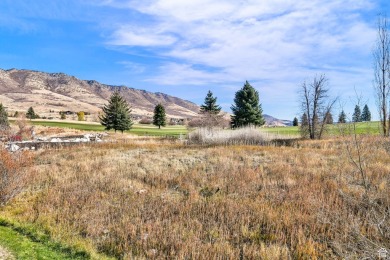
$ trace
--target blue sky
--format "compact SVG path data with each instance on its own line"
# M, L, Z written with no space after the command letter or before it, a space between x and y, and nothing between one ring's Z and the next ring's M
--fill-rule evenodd
M324 74L328 77L332 95L341 97L334 111L335 115L342 105L347 113L352 114L357 92L362 95L362 103L368 103L372 113L377 117L372 85L373 76L372 63L372 51L376 35L375 27L378 13L390 13L389 0L250 0L145 0L141 1L127 0L1 0L0 5L0 68L7 69L14 68L66 73L82 79L94 79L103 83L127 86L150 91L171 94L201 104L209 88L215 95L225 111L229 111L236 91L248 80L259 92L264 113L283 119L291 119L299 113L298 90L303 81L310 81L315 75Z

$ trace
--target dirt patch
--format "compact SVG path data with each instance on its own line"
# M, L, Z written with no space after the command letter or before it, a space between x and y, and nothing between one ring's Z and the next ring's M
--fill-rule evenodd
M12 260L16 258L10 253L10 252L0 245L0 259L8 260Z

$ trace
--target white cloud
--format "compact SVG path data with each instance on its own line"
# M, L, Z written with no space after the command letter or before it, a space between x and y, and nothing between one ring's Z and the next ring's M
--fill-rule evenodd
M127 72L128 71L132 74L140 74L144 72L146 68L142 65L134 62L126 61L120 61L122 62L117 62L122 65L126 68Z
M281 93L291 99L302 81L320 73L326 73L340 92L356 83L367 85L370 81L370 70L371 47L375 37L375 29L364 20L362 13L375 7L372 0L331 0L327 1L319 0L278 0L270 1L248 0L198 0L188 1L166 0L148 0L146 1L109 1L109 5L134 10L149 18L147 23L141 21L137 24L119 26L112 36L112 44L133 47L149 47L152 52L154 47L165 47L155 49L156 54L165 58L156 75L150 75L148 80L164 85L206 85L212 83L224 85L231 85L247 80L258 82L257 86L269 92L265 98L271 98L273 92L276 97ZM242 85L238 84L237 89Z
M226 73L220 72L211 72L195 68L189 64L182 64L171 62L166 63L159 68L159 74L146 80L148 81L156 83L163 85L183 85L181 84L190 85L202 85L212 83L224 83L221 79L229 77ZM232 80L231 78L228 80Z
M127 27L123 27L116 30L112 37L113 39L108 43L113 45L138 46L145 46L143 47L152 46L162 46L169 45L173 44L176 40L175 38L167 34L159 33L155 30L153 30L154 32L143 29L136 28L129 26Z

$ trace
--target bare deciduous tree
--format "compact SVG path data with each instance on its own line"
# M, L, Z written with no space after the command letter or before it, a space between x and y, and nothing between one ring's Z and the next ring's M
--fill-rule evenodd
M390 79L390 34L388 20L386 16L379 16L378 21L377 35L377 39L376 44L373 51L374 63L374 72L375 76L374 81L374 85L376 96L376 100L378 108L381 124L382 131L384 136L389 136L390 118L389 106L390 98L390 87L389 83Z
M302 112L308 117L307 127L310 139L321 139L322 136L325 130L326 122L326 115L330 113L334 104L337 99L330 99L328 95L329 90L327 86L328 80L323 74L318 77L314 77L313 82L307 84L305 81L302 85L301 92L301 100Z

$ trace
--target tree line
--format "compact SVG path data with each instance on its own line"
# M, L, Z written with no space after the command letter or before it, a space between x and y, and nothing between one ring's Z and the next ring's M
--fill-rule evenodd
M331 111L337 99L329 97L328 79L323 75L314 77L312 82L302 82L300 94L301 110L302 114L300 131L302 136L312 139L320 139L325 131L327 125L330 121ZM377 38L373 52L374 62L374 87L383 136L390 136L390 36L389 23L387 17L382 15L378 17L377 28ZM362 111L359 105L356 105L352 116L352 122L371 121L371 113L367 105L364 106ZM342 109L338 119L338 123L346 123L347 121L345 112ZM294 117L293 124L298 126L298 119Z
M233 112L231 119L231 127L234 128L241 127L249 125L258 126L264 125L265 121L262 114L262 107L259 98L259 92L253 88L247 80L242 89L236 92L234 102L231 108ZM121 131L121 132L129 130L132 128L133 123L131 115L131 107L117 90L111 96L108 103L102 109L103 113L99 118L101 123L105 128L107 130ZM199 113L201 118L199 126L213 127L220 126L224 120L221 111L221 107L217 103L217 97L214 97L213 93L209 90L205 98L204 102L200 107ZM164 106L161 104L157 104L154 109L153 124L159 127L166 126L166 114Z

